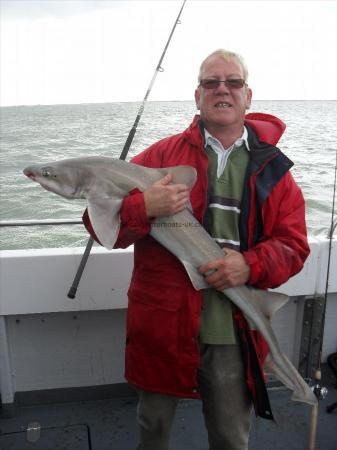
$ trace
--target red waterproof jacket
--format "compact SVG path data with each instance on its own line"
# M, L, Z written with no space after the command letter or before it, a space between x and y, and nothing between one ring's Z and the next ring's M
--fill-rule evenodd
M127 380L138 388L181 397L198 398L197 370L200 362L198 339L203 293L194 289L183 266L176 257L163 247L149 235L151 224L146 215L143 194L136 190L125 197L120 211L121 227L115 248L125 248L134 243L134 267L128 295L129 299L127 322L126 359L125 374ZM301 270L309 251L307 240L303 197L289 170L292 165L291 161L274 146L286 127L281 121L273 116L258 113L246 115L246 124L250 149L250 158L244 183L244 191L241 208L240 231L241 249L251 269L249 284L264 289L277 287ZM182 133L159 141L132 159L133 163L155 168L179 165L192 165L197 171L197 180L190 195L194 215L202 224L207 204L207 175L208 159L204 147L201 119L197 115L190 126ZM266 418L272 418L262 368L269 349L259 332L250 330L241 312L236 310L234 317L239 331L246 371L247 384L251 392L257 414ZM95 237L86 212L84 222L88 230Z

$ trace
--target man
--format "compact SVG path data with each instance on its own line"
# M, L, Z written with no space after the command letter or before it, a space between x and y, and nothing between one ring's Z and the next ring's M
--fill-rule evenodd
M172 185L170 174L143 192L134 190L124 199L120 214L122 226L115 247L126 247L134 243L134 267L129 293L126 351L126 379L139 390L137 417L140 429L140 450L168 450L170 432L178 397L201 398L210 450L247 450L252 402L258 415L271 416L262 370L263 362L268 350L262 336L256 331L250 329L241 312L234 307L221 291L225 288L248 284L264 289L278 286L300 271L309 252L306 235L303 195L289 172L292 163L275 146L284 129L282 122L272 116L255 114L244 116L251 103L252 92L247 83L248 73L244 61L239 55L219 49L207 57L201 66L195 98L200 114L184 132L156 143L134 158L132 162L150 167L166 167L184 164L196 167L198 179L190 193L185 185ZM153 217L172 215L185 208L189 198L195 216L221 246L225 247L224 257L200 268L211 288L202 293L194 290L181 263L149 235Z

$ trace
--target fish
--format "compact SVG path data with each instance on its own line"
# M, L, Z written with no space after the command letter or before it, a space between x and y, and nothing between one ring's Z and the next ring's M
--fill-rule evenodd
M94 230L101 244L110 251L116 242L120 227L120 218L119 213L123 198L136 188L143 191L168 174L172 174L172 183L186 184L191 191L196 179L196 170L190 166L178 166L163 168L149 168L114 158L97 156L93 157L73 158L28 166L23 171L26 176L38 183L45 189L68 199L86 199L89 217ZM292 400L317 405L317 399L312 390L288 358L282 351L270 323L271 318L289 299L285 294L267 291L243 285L238 287L227 288L222 291L242 312L250 325L259 330L269 346L269 353L266 359L264 370L272 374L288 388L292 391ZM197 290L209 288L204 276L197 269L202 265L224 257L224 252L192 214L191 206L189 203L184 210L174 215L156 218L151 225L150 235L178 258L185 268L193 286Z

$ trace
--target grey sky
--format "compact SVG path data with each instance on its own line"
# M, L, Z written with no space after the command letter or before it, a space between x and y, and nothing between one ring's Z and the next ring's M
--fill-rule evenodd
M174 0L143 1L37 0L1 0L1 105L134 101L142 99L182 3ZM337 99L337 62L335 56L337 45L337 1L214 1L188 0L164 62L165 71L158 76L150 100L191 100L193 96L200 62L210 52L221 47L240 52L246 59L250 73L250 83L255 99Z

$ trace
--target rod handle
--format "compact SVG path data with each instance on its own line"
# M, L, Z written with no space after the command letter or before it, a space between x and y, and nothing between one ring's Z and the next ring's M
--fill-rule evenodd
M94 241L94 239L90 236L87 243L86 248L81 260L76 274L72 285L68 292L67 296L70 300L75 298L78 286L85 267L90 254L91 249Z

